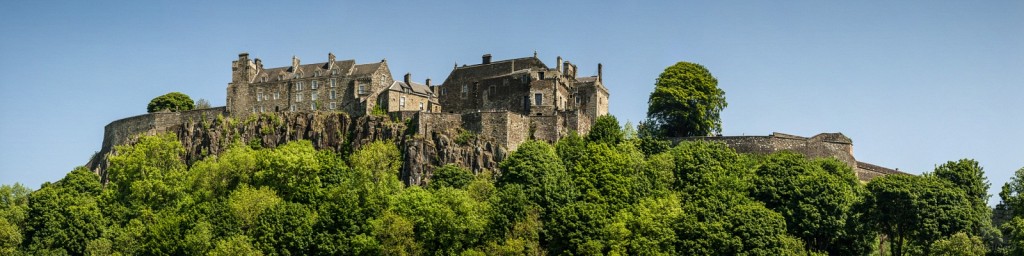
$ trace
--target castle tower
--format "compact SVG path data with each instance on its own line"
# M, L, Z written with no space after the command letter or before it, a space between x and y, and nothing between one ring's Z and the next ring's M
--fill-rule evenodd
M253 61L249 59L249 53L243 52L238 55L238 60L232 61L232 79L227 88L227 109L230 114L235 115L240 115L251 112L251 105L250 98L251 94L249 84L257 71L257 66Z

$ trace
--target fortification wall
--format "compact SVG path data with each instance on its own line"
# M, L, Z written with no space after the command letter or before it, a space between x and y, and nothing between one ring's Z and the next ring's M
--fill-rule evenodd
M124 144L131 138L140 134L151 135L166 131L170 128L180 124L186 121L193 121L197 122L202 120L211 121L219 115L226 114L226 107L211 108L178 112L162 112L145 114L126 118L114 121L107 125L104 130L104 142L101 147L101 151L108 152L116 145Z
M852 141L840 134L836 136L832 134L820 134L812 138L808 138L778 133L768 136L729 136L685 138L681 140L691 140L698 139L721 142L726 144L738 152L760 154L768 154L779 151L786 150L794 151L813 158L833 157L848 164L852 168L856 168L856 161L852 154Z

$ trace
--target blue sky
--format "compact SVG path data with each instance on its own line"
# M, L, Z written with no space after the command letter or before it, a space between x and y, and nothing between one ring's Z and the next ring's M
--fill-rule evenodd
M231 61L245 50L269 67L289 65L293 54L307 63L326 61L328 53L367 64L386 58L395 76L410 72L415 80L443 81L454 64L477 63L486 52L498 60L532 55L534 51L551 66L558 55L578 65L581 75L595 75L597 63L604 64L604 80L611 93L610 113L634 123L644 118L655 78L666 67L682 60L704 64L718 79L729 104L722 114L724 135L767 135L774 131L809 136L822 132L841 132L853 139L855 156L859 160L914 173L923 173L946 161L969 157L981 162L996 191L1024 161L1024 1L965 2L961 1L795 1L780 3L773 1L668 1L661 3L582 1L505 2L489 1L446 2L422 1L296 2L208 1L12 1L0 11L0 184L19 182L36 189L44 181L56 181L100 149L104 126L114 120L144 113L149 99L174 90L223 106Z

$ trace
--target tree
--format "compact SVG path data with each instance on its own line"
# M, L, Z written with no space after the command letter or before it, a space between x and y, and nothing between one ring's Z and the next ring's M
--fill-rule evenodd
M938 240L931 244L930 255L943 256L981 256L986 254L987 250L983 242L977 237L973 237L963 232L958 232L948 237Z
M432 178L429 184L429 188L435 188L448 187L460 189L465 189L474 178L473 173L466 169L453 164L448 164L434 170Z
M538 141L527 141L519 146L519 148L498 165L502 172L496 183L498 187L516 184L522 185L528 199L545 209L551 209L555 205L563 204L576 197L571 188L571 181L561 160L555 152L553 147L544 142Z
M185 111L194 109L195 104L189 96L179 92L172 92L167 94L159 96L151 100L147 107L147 112L151 113L166 110L173 112Z
M211 108L211 105L209 101L205 99L201 98L197 100L196 100L194 109L206 109Z
M592 142L614 145L618 144L623 138L623 133L618 121L613 115L604 115L596 119L594 124L587 136L587 141Z
M782 214L786 221L788 233L802 239L810 249L836 255L864 254L871 247L871 240L864 237L873 237L871 233L851 234L847 233L848 223L860 221L851 217L854 213L851 209L858 200L858 191L860 185L854 180L853 171L846 165L834 159L828 159L812 161L797 153L784 151L770 155L756 168L757 178L753 179L752 196L762 202L769 208ZM826 171L825 167L836 170ZM848 252L842 249L853 249Z
M706 68L699 64L686 62L680 62L665 69L659 76L656 82L654 92L650 94L647 118L665 135L670 137L705 136L721 132L721 126L720 113L727 105L723 91L718 88L717 81Z
M869 208L867 215L868 221L891 239L892 253L897 256L912 252L916 254L927 254L931 244L940 238L971 229L973 222L971 202L964 192L947 181L930 176L889 175L872 180L866 188L870 193L866 201Z

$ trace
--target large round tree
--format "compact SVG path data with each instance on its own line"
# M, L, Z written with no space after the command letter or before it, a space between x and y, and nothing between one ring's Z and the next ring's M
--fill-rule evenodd
M195 106L193 100L189 96L179 92L173 92L159 96L151 100L146 110L150 113L166 110L174 112L192 110Z
M659 75L654 92L650 95L649 102L648 117L661 135L672 137L695 136L706 136L721 132L721 126L720 113L727 105L723 91L717 87L717 81L706 68L699 64L686 62L680 62L667 68Z

